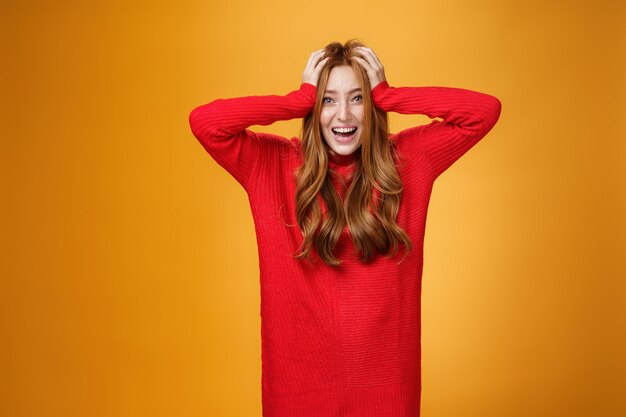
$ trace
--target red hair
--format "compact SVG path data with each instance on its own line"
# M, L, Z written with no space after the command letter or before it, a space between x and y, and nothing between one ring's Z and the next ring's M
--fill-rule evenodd
M394 256L402 244L408 252L411 248L411 243L406 233L396 222L403 187L396 166L392 145L388 137L388 127L387 114L373 105L370 86L366 72L353 57L360 56L356 48L364 45L354 40L343 45L337 42L326 45L324 57L330 57L320 75L316 102L313 111L303 119L302 138L303 165L296 172L296 217L304 239L296 257L308 259L313 248L325 263L336 266L342 262L334 254L334 249L343 229L347 225L361 261L368 261L377 253ZM361 86L364 106L364 117L360 147L357 151L357 167L343 202L336 191L331 181L331 173L328 167L328 147L322 137L320 129L320 117L325 88L332 68L347 65L353 69ZM319 199L323 200L326 210L323 215Z

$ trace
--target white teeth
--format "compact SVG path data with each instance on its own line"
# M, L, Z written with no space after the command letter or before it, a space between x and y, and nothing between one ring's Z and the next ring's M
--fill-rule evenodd
M340 133L352 133L356 131L356 127L351 127L353 128L332 128L333 132Z

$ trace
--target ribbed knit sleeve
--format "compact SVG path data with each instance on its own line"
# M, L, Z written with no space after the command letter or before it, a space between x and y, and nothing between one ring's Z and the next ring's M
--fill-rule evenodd
M304 117L311 111L314 105L316 96L316 87L310 84L304 83L299 89L283 96L278 95L256 96L216 100L196 108L190 113L189 120L192 132L211 156L239 182L247 189L249 180L261 153L261 148L272 139L287 140L277 136L262 134L257 134L246 129L253 125L268 125L278 121Z
M464 89L441 87L406 87L398 88L390 87L387 82L382 82L371 91L375 106L385 111L406 114L422 114L434 118L441 118L441 121L435 120L429 125L407 130L396 135L398 139L408 136L418 135L413 140L417 140L431 163L436 177L443 172L488 133L498 120L501 110L501 103L497 98L489 95Z

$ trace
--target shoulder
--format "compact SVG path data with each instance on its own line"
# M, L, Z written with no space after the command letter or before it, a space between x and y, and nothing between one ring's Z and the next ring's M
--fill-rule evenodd
M420 147L421 138L428 125L422 125L410 128L391 134L390 133L389 138L396 152L408 152L410 153L418 151Z

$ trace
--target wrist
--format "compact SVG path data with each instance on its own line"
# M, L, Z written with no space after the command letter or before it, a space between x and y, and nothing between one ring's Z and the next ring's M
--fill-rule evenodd
M300 87L300 91L311 101L312 101L314 104L317 97L317 86L314 85L308 82L303 82Z
M371 91L372 99L375 105L376 105L385 94L388 89L390 88L388 82L385 80L383 80L374 87Z

